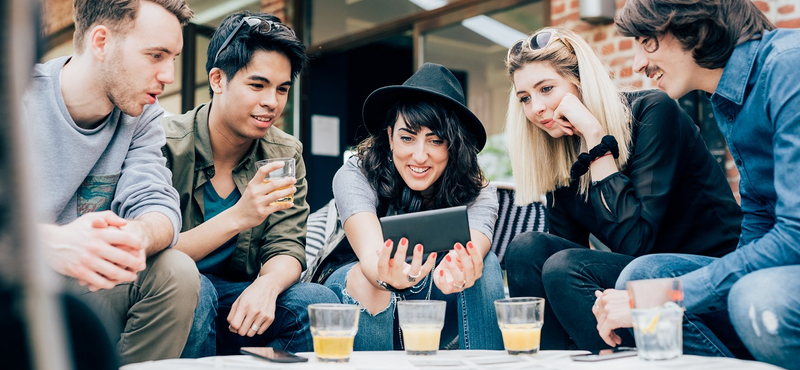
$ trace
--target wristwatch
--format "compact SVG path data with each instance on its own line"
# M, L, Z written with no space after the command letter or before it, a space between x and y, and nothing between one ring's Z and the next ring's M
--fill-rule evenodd
M405 295L409 293L410 293L412 287L410 287L403 289L397 289L385 282L381 280L376 280L376 281L380 286L386 290L394 293L400 295Z

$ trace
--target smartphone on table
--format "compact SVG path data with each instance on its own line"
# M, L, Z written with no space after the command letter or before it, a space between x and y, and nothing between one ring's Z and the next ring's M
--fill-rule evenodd
M605 349L600 351L596 353L572 355L570 358L575 361L586 362L593 362L613 359L618 358L631 357L637 355L637 349L630 347L617 347L619 348Z
M243 354L251 355L255 357L278 363L288 363L307 362L308 358L296 355L286 351L277 348L267 347L242 347L239 351Z

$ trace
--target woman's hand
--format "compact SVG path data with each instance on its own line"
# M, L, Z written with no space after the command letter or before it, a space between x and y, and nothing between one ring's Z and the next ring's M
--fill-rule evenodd
M469 241L466 248L460 243L454 244L454 250L450 251L442 262L437 267L434 273L434 282L439 289L445 294L450 294L460 292L474 285L477 280L482 276L483 264L483 258L479 252L475 249L473 243Z
M402 237L396 251L394 257L390 257L393 244L392 240L387 240L384 247L378 252L378 279L399 290L405 289L415 285L420 278L428 274L434 266L436 258L436 253L431 253L428 257L424 265L422 264L423 256L423 245L417 244L414 248L413 255L411 264L406 263L405 259L408 246L408 240Z
M599 122L585 106L578 97L571 93L567 93L562 99L559 105L555 110L553 119L567 135L579 134L587 140L587 144L590 148L600 143L600 141L605 134L604 129L600 126Z

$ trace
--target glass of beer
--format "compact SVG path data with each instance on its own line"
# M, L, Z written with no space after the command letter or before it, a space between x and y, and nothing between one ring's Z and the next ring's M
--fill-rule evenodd
M319 362L348 362L352 353L354 338L358 329L358 321L360 313L360 307L356 305L336 304L313 304L308 307L309 312L310 328L313 340L314 352Z
M257 169L261 167L274 162L283 162L284 166L273 171L266 175L264 180L264 184L280 179L287 178L291 178L295 177L295 171L296 167L294 158L269 158L271 159L261 160L256 162ZM293 203L293 193L285 197L277 199L274 203ZM283 190L289 188L294 185L289 185L278 189L275 190Z
M510 355L530 354L534 354L538 353L540 342L541 330L543 323L544 307L545 299L536 297L518 297L516 298L501 299L494 302L497 316L498 324L501 331L505 348Z
M398 316L399 324L402 330L403 342L406 353L410 355L435 355L439 348L441 331L444 325L444 321L446 302L435 300L411 300L411 301L398 301Z

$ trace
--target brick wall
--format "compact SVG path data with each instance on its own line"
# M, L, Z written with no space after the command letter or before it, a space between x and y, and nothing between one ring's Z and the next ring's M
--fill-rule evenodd
M551 13L552 25L573 30L583 36L595 49L601 57L611 67L611 73L615 80L623 86L628 86L638 88L656 88L654 81L646 78L643 74L634 74L631 67L634 53L633 48L633 40L618 35L613 24L597 26L579 20L579 0L551 0ZM795 0L754 0L755 4L766 14L768 18L780 28L800 28L800 4ZM725 167L729 183L738 201L739 198L738 187L739 175L731 157L728 153ZM617 9L621 9L626 0L617 0Z

